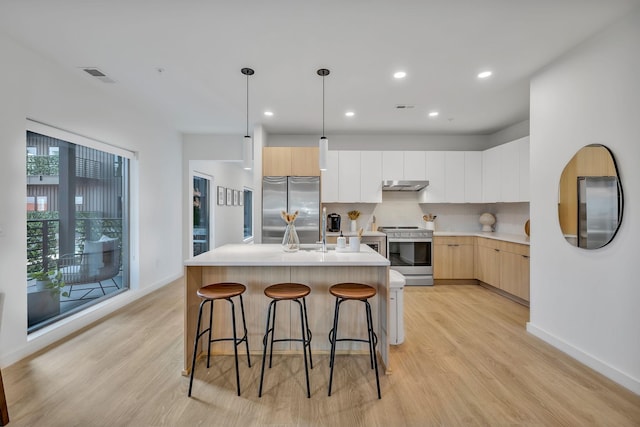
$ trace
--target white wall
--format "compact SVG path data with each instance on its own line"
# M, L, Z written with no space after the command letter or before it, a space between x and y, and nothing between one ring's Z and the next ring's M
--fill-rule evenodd
M531 82L531 125L531 305L529 331L632 390L640 394L640 289L637 264L640 251L640 112L640 8L623 20L545 68ZM624 216L621 228L614 241L602 249L586 251L569 245L564 239L560 230L557 215L558 184L563 168L579 148L590 143L601 143L610 148L617 162L625 197Z
M117 98L118 85L108 85L85 78L74 68L60 66L0 35L1 68L0 75L0 140L2 155L0 159L0 219L0 292L3 296L0 302L0 366L6 366L82 327L140 296L179 277L182 273L180 246L181 238L180 228L171 225L181 223L180 137L161 122ZM91 308L90 312L73 316L55 326L46 328L27 337L26 252L26 219L25 200L26 194L25 133L26 118L30 118L76 133L115 145L138 153L139 160L132 163L132 290Z

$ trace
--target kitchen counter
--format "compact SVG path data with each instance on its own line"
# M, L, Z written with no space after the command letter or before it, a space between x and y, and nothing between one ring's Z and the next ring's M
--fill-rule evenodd
M433 233L435 237L442 236L473 236L486 238L520 244L529 245L529 237L525 235L513 234L497 232L466 232L444 231L437 231Z
M374 324L378 338L377 350L387 372L389 372L389 344L387 331L389 296L388 287L389 261L365 244L361 244L359 252L336 252L335 245L328 245L328 252L320 252L317 245L302 245L306 249L290 253L284 252L280 244L229 244L191 258L185 261L185 289L184 376L189 373L200 300L195 293L199 288L208 284L220 282L236 282L244 284L247 289L243 295L248 331L249 348L254 357L261 354L266 312L270 300L264 294L264 289L272 284L290 282L304 283L312 289L307 298L309 326L313 335L311 346L314 352L328 353L331 348L326 338L332 326L335 299L329 292L329 286L342 282L352 282L365 283L377 289L377 295L370 300ZM278 305L277 334L283 336L299 336L299 315L296 304ZM366 327L364 312L355 305L346 309L351 312L340 331L347 336L361 336ZM216 302L222 308L214 310L214 335L227 336L231 329L228 303ZM368 354L368 344L357 342L344 342L337 349L342 353ZM276 345L273 352L288 353L301 351L299 343L283 343ZM224 354L233 354L232 343L222 342L213 346L212 351ZM208 307L203 314L208 316Z
M337 252L334 245L327 245L327 252L322 252L316 244L310 245L302 245L303 249L296 252L284 252L280 244L229 244L204 253L185 261L184 266L386 266L390 265L388 260L364 244L360 245L360 251L356 253L352 252Z

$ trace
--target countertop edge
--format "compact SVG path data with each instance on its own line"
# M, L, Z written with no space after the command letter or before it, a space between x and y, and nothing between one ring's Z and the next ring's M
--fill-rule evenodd
M526 245L530 245L530 241L528 236L524 235L513 234L496 232L467 232L445 231L434 231L434 237L461 236L471 236L480 237L520 244Z

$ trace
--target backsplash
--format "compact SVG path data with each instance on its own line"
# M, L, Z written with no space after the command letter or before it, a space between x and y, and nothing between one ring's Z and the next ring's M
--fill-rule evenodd
M482 213L489 212L496 216L494 231L511 234L524 235L524 224L529 218L529 202L513 203L458 203L430 203L418 203L418 193L408 192L384 192L382 203L377 204L369 203L328 203L324 205L327 209L327 213L338 213L342 219L341 227L343 231L348 231L351 223L346 213L352 210L359 210L361 214L357 221L357 226L371 231L371 222L375 216L377 226L411 226L426 227L422 216L429 213L436 215L435 226L435 231L452 231L473 232L481 230L481 224L477 221Z

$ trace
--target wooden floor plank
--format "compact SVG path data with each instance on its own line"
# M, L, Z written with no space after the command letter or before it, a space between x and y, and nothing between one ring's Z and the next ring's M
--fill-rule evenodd
M273 369L266 369L263 398L257 397L260 374L261 348L252 348L252 368L248 368L243 355L240 362L242 397L236 397L233 356L215 356L210 370L202 362L197 366L192 399L185 397L189 379L182 376L183 324L182 282L178 281L33 356L2 370L12 426L170 426L193 425L257 426L347 426L500 425L597 425L640 426L640 398L524 331L529 309L480 287L449 285L405 288L406 342L390 351L393 374L381 377L382 400L377 400L374 374L365 355L337 355L332 398L327 396L329 370L327 354L314 354L314 369L310 372L312 399L306 398L302 355L274 355Z

